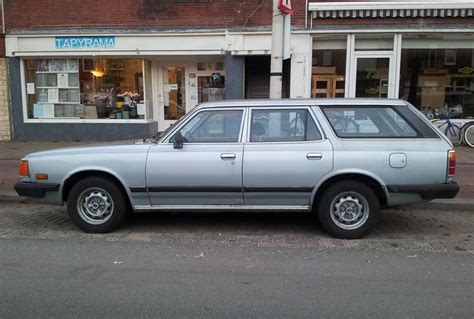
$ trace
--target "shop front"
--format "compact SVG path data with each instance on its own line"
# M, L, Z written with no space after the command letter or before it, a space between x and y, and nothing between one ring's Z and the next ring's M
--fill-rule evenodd
M223 40L223 35L205 35L161 36L132 35L120 36L42 36L34 35L10 36L7 40L7 54L9 62L13 127L13 139L20 140L118 140L147 138L165 129L201 102L221 100L225 98L225 55L221 48ZM189 43L198 43L198 50ZM182 42L176 42L180 37Z
M464 18L474 16L474 4L463 1L442 4L431 1L421 3L404 4L381 2L359 4L355 3L332 3L310 4L312 44L311 98L333 98L337 97L362 98L400 98L408 101L427 114L434 112L441 113L450 111L451 115L462 118L474 116L474 33L471 25L460 28ZM320 28L329 18L332 23L330 27ZM428 18L436 18L437 25L428 24ZM350 18L353 24L349 26L343 22ZM414 20L418 25L410 25Z

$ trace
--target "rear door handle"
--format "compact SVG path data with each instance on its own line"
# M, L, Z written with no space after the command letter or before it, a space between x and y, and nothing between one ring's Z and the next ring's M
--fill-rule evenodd
M306 156L307 159L310 160L320 160L322 158L322 154L320 153L307 153Z
M221 155L221 159L226 160L232 160L236 158L236 154L234 153L222 153Z

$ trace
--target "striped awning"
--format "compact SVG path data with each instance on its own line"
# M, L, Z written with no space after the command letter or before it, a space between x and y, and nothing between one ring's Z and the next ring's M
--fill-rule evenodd
M466 1L446 0L446 2L432 1L419 1L387 2L383 1L373 2L310 2L307 9L311 12L313 19L320 18L380 18L404 18L408 17L415 18L436 18L459 17L474 17L474 1Z

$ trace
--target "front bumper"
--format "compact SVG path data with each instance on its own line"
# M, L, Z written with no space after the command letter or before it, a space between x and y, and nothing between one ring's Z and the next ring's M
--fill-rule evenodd
M420 194L423 199L449 198L453 198L456 196L460 189L459 185L455 182L443 184L430 184L408 185L387 185L388 191L392 193L415 193Z
M58 191L59 187L59 184L47 183L20 182L16 184L15 183L14 188L19 195L19 196L41 198L45 196L47 192L51 192Z

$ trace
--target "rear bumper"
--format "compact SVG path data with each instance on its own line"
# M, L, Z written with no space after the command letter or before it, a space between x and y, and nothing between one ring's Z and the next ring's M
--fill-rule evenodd
M51 192L58 191L59 187L59 184L45 183L20 182L15 184L14 188L19 195L19 196L41 198L45 196L47 192Z
M460 189L459 185L455 182L443 184L432 184L410 185L387 185L387 190L391 193L415 193L420 194L423 199L449 198L453 198L456 196Z

